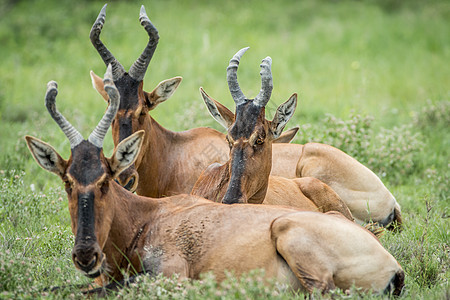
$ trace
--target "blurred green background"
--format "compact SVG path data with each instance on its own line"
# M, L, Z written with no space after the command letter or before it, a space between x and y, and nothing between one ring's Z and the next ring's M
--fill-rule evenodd
M224 131L208 114L198 90L202 86L208 94L233 110L234 106L226 82L226 68L231 57L242 47L251 46L242 59L238 73L239 84L247 97L254 97L260 90L259 63L267 56L271 56L274 90L266 113L271 118L276 107L296 91L300 95L297 111L288 126L301 125L301 130L295 142L319 141L333 145L347 152L376 172L401 204L406 226L402 234L388 235L381 241L404 267L407 274L407 296L423 299L449 297L449 230L450 67L450 1L426 0L297 1L291 0L264 1L253 0L109 1L101 39L127 70L145 48L149 37L139 22L140 5L144 4L150 19L159 30L160 41L144 80L144 90L151 91L160 81L176 76L184 78L176 93L150 113L163 127L178 131L206 125ZM12 274L0 272L0 282L11 282L8 287L0 285L0 291L17 291L20 279L34 287L63 283L68 278L74 282L81 281L70 262L70 221L60 179L44 171L35 163L26 147L23 136L29 134L49 143L66 159L70 153L69 143L43 106L47 81L54 80L59 84L57 107L84 136L88 136L105 111L106 103L91 86L90 69L102 77L106 68L89 39L89 31L105 1L36 0L32 1L0 0L0 179L0 253L0 264L19 254L33 262L10 264ZM104 144L106 156L112 154L113 143L109 133ZM31 280L23 279L32 267ZM64 274L52 271L57 265Z
M450 79L449 1L398 1L394 0L372 1L268 1L243 0L237 1L112 1L108 3L106 20L101 39L127 70L144 48L148 39L138 20L140 5L144 3L149 17L158 29L161 39L144 81L144 89L151 90L162 80L175 76L183 76L183 82L172 98L151 113L164 126L173 130L184 130L198 126L210 126L220 129L208 115L199 96L198 88L202 85L210 95L231 108L234 106L226 85L226 69L229 60L236 51L245 46L251 47L242 60L238 74L241 87L248 97L254 97L260 89L259 64L264 57L271 56L273 60L274 91L269 109L269 117L275 107L296 91L300 96L300 104L290 126L321 122L326 113L345 119L352 112L375 117L372 126L388 128L411 121L413 114L429 103L448 100ZM22 138L25 133L36 135L68 155L67 143L59 129L48 116L43 104L46 82L54 79L59 85L57 104L61 112L87 137L105 110L103 99L91 88L89 69L102 76L106 68L89 41L89 31L105 1L3 1L0 7L0 110L1 168L10 168L7 156L20 150L22 168L30 157L17 143L24 144Z

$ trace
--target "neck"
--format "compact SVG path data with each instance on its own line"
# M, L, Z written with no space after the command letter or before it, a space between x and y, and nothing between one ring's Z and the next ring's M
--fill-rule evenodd
M150 195L153 197L161 197L162 195L160 189L164 188L159 184L161 175L164 171L164 166L167 165L167 160L169 159L168 154L171 147L171 143L174 133L164 128L150 116L149 116L144 127L145 133L144 143L141 151L144 151L141 161L136 162L140 167L136 170L139 174L139 182L136 192L141 195Z
M262 166L261 171L258 175L258 179L259 185L256 190L256 191L248 200L249 203L259 204L263 203L267 193L269 181L270 174L272 169L272 140L268 140L266 147L268 147L264 150L264 155L265 159Z
M210 165L200 176L193 188L191 194L194 195L206 198L215 202L221 202L227 191L230 181L230 176L231 160L222 165L218 164L218 163ZM267 174L263 179L258 182L262 183L257 187L255 192L251 195L247 195L247 199L248 203L259 204L264 201L267 192L271 162L270 158L269 168ZM248 192L244 190L243 192Z
M210 165L200 176L193 188L191 194L205 198L211 200L215 202L221 202L222 199L227 189L230 178L229 173L229 162L225 163L226 164L221 165L217 163Z
M108 265L107 271L111 277L117 280L124 279L120 270L129 269L137 273L142 271L140 262L135 249L145 226L152 220L152 215L156 210L159 204L157 200L138 196L127 191L115 183L112 183L109 191L114 194L115 203L111 203L115 210L113 220L111 220L111 227L103 251L106 256Z

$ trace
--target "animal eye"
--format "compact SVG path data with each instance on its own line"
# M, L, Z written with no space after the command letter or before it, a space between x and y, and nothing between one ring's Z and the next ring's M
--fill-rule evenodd
M147 115L147 112L145 110L141 110L140 114L138 116L138 122L142 124L144 122Z
M68 180L64 180L65 188L67 193L70 194L72 191L72 183Z
M261 145L265 142L264 141L262 138L258 138L255 143L255 144L260 145Z

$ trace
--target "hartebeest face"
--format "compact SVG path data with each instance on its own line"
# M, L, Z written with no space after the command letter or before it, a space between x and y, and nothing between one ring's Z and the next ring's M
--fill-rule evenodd
M292 116L295 110L298 96L294 94L278 108L273 121L265 120L265 107L270 99L272 89L271 58L267 57L261 62L261 73L262 85L260 93L253 99L246 98L239 87L236 74L240 58L248 48L244 48L239 51L230 61L227 71L228 84L233 98L236 104L236 115L211 98L201 89L202 96L212 116L227 129L227 137L230 147L230 156L229 165L230 179L227 191L222 200L223 203L247 203L251 197L253 203L261 203L265 197L269 175L271 170L272 144L273 140L279 137L286 124Z
M269 174L271 169L271 159L264 159L271 156L271 136L269 131L269 127L265 119L264 107L260 107L254 104L252 100L247 100L236 107L236 122L228 129L227 139L230 145L230 182L229 187L222 201L224 203L247 203L249 198L256 192L260 190L261 186L267 185L267 180L248 180L253 178L252 174L261 172L265 174Z
M135 160L142 144L143 132L139 132L122 141L116 148L111 158L105 158L102 148L104 137L117 111L119 104L119 94L111 79L111 66L105 75L105 88L111 103L103 118L87 140L84 140L80 133L56 110L55 101L57 90L56 82L49 82L46 97L46 105L51 115L69 139L71 146L71 157L65 161L52 146L33 137L26 136L26 142L33 156L40 166L49 171L56 174L63 180L68 198L72 230L75 236L75 243L73 248L72 257L74 265L85 275L92 278L99 276L105 266L105 256L102 252L109 234L114 214L115 197L110 192L111 185L115 184L114 179Z
M110 62L113 66L113 80L120 94L121 103L117 114L112 124L113 141L116 146L123 140L138 131L147 129L150 125L150 120L149 111L172 96L183 78L176 77L160 82L156 88L151 92L145 92L143 89L143 80L148 66L156 48L159 40L158 31L151 22L148 17L143 6L141 7L140 16L140 21L149 35L149 42L141 55L130 68L126 73L123 67L108 50L100 40L100 34L104 24L106 15L106 4L100 12L91 30L90 35L91 41L107 66ZM132 166L120 174L117 180L123 186L132 192L136 189L138 182L138 169L145 153L143 151ZM101 78L91 72L92 81L94 86L104 98L108 102L108 98L104 90Z

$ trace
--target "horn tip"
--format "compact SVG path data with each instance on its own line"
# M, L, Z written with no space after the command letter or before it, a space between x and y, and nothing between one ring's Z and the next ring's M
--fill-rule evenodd
M100 13L100 15L106 15L106 10L107 4L104 4L104 5L101 10Z
M241 56L251 47L248 46L246 47L245 47L239 50L237 54L237 55Z
M146 11L144 5L141 5L140 11L140 15L141 17L146 15Z
M263 61L267 61L271 63L272 62L272 58L269 56L267 56L267 57L263 59Z
M250 47L246 47L241 49L232 57L232 59L230 61L230 67L237 67L237 66L239 63L240 59L243 55Z
M270 56L267 56L267 57L263 59L260 65L261 68L265 67L269 67L270 69L272 62L272 60Z
M56 89L58 86L57 82L52 80L53 81L49 81L47 84L47 88L48 90L51 89Z

